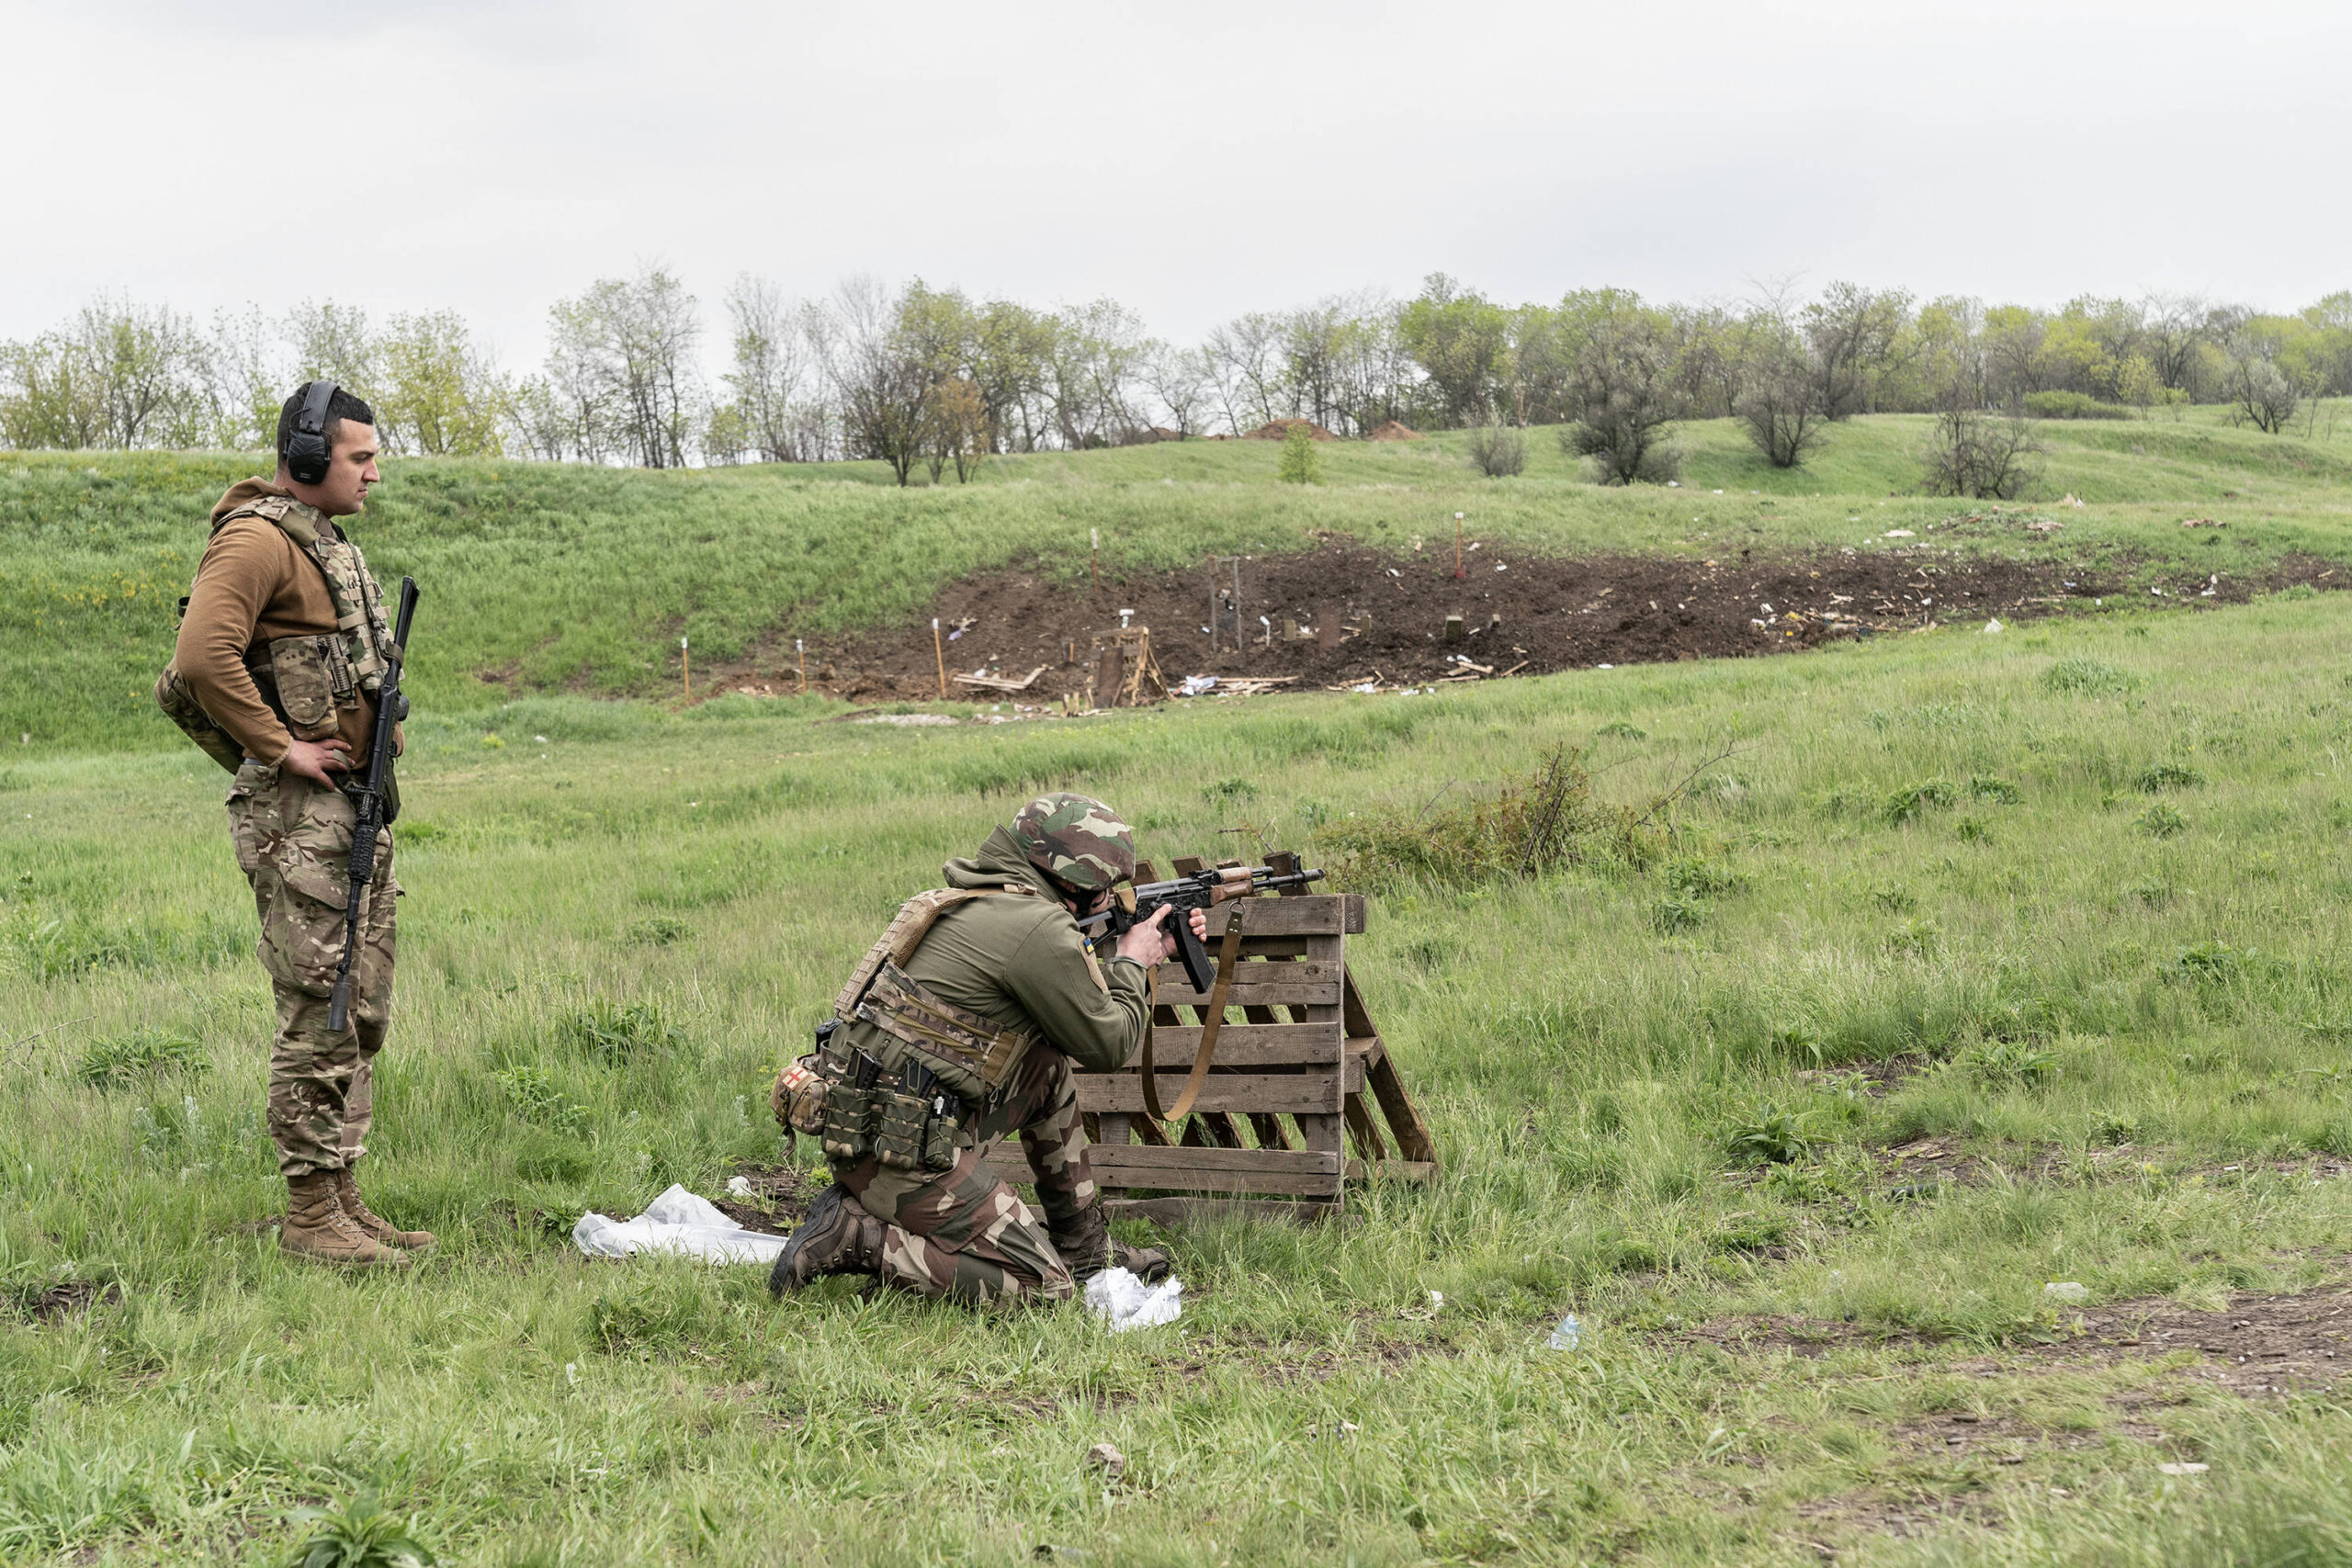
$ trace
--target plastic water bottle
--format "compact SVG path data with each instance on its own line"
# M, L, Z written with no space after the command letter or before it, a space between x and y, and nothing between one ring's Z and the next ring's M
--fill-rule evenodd
M1572 1313L1564 1316L1551 1333L1546 1342L1549 1348L1559 1350L1574 1350L1579 1348L1582 1331L1579 1319Z

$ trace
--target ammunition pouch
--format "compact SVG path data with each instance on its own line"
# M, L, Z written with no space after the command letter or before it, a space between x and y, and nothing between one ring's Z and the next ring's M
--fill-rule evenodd
M883 962L855 1009L855 1018L872 1024L905 1043L921 1065L952 1093L976 1102L989 1099L1007 1083L1035 1042L1027 1032L1004 1029L992 1021L936 997L889 961Z

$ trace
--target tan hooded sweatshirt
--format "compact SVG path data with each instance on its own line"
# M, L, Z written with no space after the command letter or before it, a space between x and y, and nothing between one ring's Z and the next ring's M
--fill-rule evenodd
M257 498L289 493L270 481L253 477L232 486L210 513L217 525L200 562L178 635L174 663L202 707L254 760L273 763L284 759L293 737L263 699L245 665L246 651L288 637L334 635L338 629L334 608L319 568L282 530L266 518L243 517L218 525L220 516ZM338 728L357 769L365 767L377 711L374 698L362 692L357 706L339 710ZM322 537L337 537L334 523L319 515L316 520Z

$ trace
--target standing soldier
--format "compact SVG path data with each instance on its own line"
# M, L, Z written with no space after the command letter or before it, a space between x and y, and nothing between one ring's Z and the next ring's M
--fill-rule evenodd
M355 957L351 1029L330 1030L330 996L342 958L354 807L342 784L367 769L384 655L392 643L376 581L334 520L357 514L379 475L375 417L368 403L323 379L308 383L283 404L277 426L276 478L241 480L211 510L211 535L186 604L174 660L157 686L164 710L235 776L227 802L232 845L253 890L260 922L259 957L272 982L278 1023L270 1062L266 1121L289 1191L280 1247L301 1258L351 1266L399 1265L435 1244L430 1233L401 1231L367 1209L354 1180L372 1114L371 1064L389 1032L393 973L395 910L391 834L379 835Z
M780 1295L825 1275L855 1274L978 1304L1010 1299L1061 1300L1113 1262L1150 1279L1167 1272L1167 1257L1112 1241L1087 1162L1070 1064L1102 1072L1123 1068L1140 1047L1151 1010L1146 976L1175 951L1161 912L1125 933L1104 966L1073 918L1102 910L1136 867L1132 830L1104 805L1082 795L1054 794L1032 802L968 859L946 863L948 887L910 899L839 995L817 1051L777 1084L777 1111L797 1130L820 1138L833 1175L775 1263L770 1287ZM978 1146L1016 1131L1035 1183L1045 1223L979 1163Z

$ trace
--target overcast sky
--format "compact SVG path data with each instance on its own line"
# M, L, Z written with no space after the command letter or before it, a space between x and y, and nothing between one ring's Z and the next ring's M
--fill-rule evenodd
M2054 304L2075 293L2189 289L2283 309L2352 285L2352 214L2338 179L2351 113L2352 7L2341 4L1874 3L1231 4L564 4L471 0L357 7L129 0L104 6L0 3L0 143L14 148L0 224L0 338L30 335L101 290L197 311L331 298L377 311L457 308L518 368L536 365L548 303L648 259L673 266L717 315L728 281L749 271L811 294L858 270L1052 304L1114 296L1164 335L1192 339L1218 319L1368 286L1408 297L1435 270L1515 302L1610 283L1663 299L1739 298L1759 278L1792 276Z

